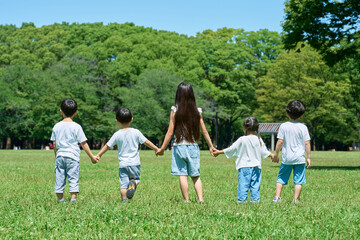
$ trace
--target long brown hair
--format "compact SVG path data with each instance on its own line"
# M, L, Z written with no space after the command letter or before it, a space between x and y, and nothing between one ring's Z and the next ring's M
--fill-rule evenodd
M196 106L196 102L194 93L191 85L183 82L178 85L175 100L175 105L177 109L175 115L175 130L176 142L178 143L184 139L189 142L193 143L199 140L200 136L200 114Z

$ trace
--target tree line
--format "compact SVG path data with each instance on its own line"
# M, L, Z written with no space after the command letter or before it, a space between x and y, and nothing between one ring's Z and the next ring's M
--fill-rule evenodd
M281 34L266 29L248 32L242 29L223 28L216 31L207 30L192 37L176 33L137 26L131 23L105 25L101 23L77 24L62 23L37 28L31 23L23 23L21 27L0 25L0 130L1 148L9 148L15 145L25 148L37 148L44 144L48 144L53 125L61 119L59 110L60 102L68 96L77 100L79 112L74 120L82 125L91 146L100 148L117 128L114 111L122 106L130 108L134 116L133 127L140 129L147 137L156 143L161 144L168 125L170 108L174 103L176 87L182 81L192 84L196 93L197 105L203 108L204 119L214 142L219 148L226 147L242 134L242 120L247 116L253 115L263 122L286 122L285 106L291 100L298 99L304 102L308 109L302 121L309 127L314 149L344 148L355 142L359 142L359 115L360 77L359 54L343 58L330 66L322 54L306 42L300 41L297 48L290 50L285 48ZM206 147L202 139L200 146Z

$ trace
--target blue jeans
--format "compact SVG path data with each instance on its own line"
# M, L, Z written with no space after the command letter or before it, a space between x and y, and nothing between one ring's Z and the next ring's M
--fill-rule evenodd
M77 161L73 159L68 157L59 156L56 158L55 171L56 179L55 186L55 190L54 188L55 193L63 193L64 191L65 186L66 182L66 177L68 178L69 188L69 192L73 193L78 192L79 192L79 169L80 165L79 161Z
M246 202L247 202L247 197L249 189L250 191L250 198L251 202L259 202L260 200L260 191L261 173L261 169L257 167L247 167L243 168L238 169L238 192L237 196L238 200L239 203Z

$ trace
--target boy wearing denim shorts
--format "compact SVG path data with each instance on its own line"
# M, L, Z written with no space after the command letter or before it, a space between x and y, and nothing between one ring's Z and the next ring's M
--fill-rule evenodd
M274 163L279 161L278 157L280 149L282 148L282 158L280 170L277 179L276 190L276 194L272 202L281 202L281 193L283 185L286 185L289 179L291 173L293 170L293 177L295 186L293 202L298 204L301 191L302 185L306 183L305 174L305 151L307 154L307 168L309 168L311 164L310 155L310 136L307 127L303 124L298 122L305 112L305 106L301 101L295 100L287 104L286 111L290 121L281 124L277 137L278 139L274 156Z
M63 193L66 183L66 176L68 179L69 187L69 191L71 195L71 202L75 202L79 188L80 149L78 144L80 143L82 147L91 159L93 163L96 163L97 161L86 142L87 139L81 126L73 121L73 119L77 113L77 104L75 100L69 98L62 101L60 111L63 117L63 120L57 123L53 128L51 139L53 142L56 159L55 170L56 177L55 188L55 192L57 195L59 203L64 203Z
M119 171L120 189L121 193L122 201L125 202L133 197L135 192L136 188L140 181L140 159L138 150L139 148L139 144L144 144L150 148L156 151L159 149L150 141L138 130L130 127L130 125L133 120L132 114L130 110L126 108L122 108L117 111L116 116L117 122L121 129L114 133L113 135L104 147L100 151L96 156L96 159L99 160L102 155L113 146L117 145L118 149Z

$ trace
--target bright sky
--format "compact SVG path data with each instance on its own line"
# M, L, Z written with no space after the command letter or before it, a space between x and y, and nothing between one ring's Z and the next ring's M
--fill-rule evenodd
M281 23L284 18L284 4L285 0L222 0L179 0L175 1L167 0L106 0L102 1L88 0L63 0L59 1L51 0L0 0L0 25L14 24L19 28L23 22L33 22L38 27L55 23L69 22L67 23L87 23L102 22L106 24L114 22L120 23L131 22L138 26L150 27L160 30L174 31L178 33L195 36L197 32L201 32L207 29L215 30L222 27L233 28L242 28L248 31L255 31L266 28L272 31L282 32Z

